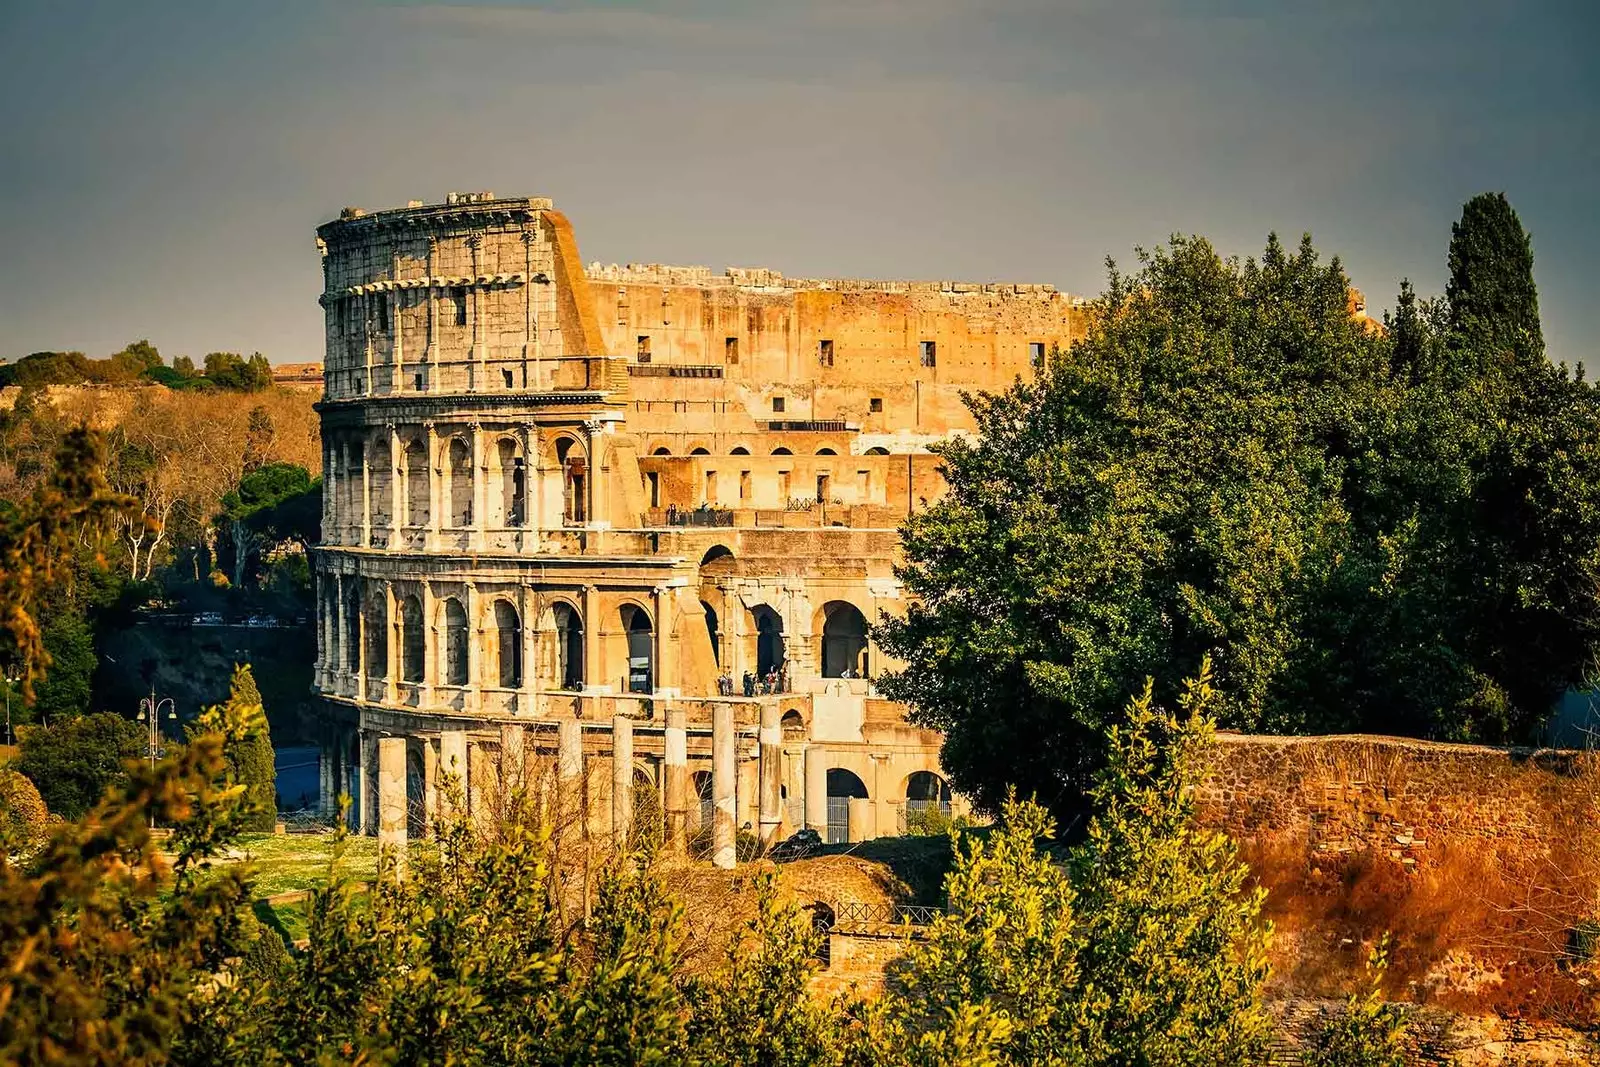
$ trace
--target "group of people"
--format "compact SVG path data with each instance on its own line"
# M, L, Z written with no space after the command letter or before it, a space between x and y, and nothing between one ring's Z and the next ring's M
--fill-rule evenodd
M744 672L742 678L742 695L746 697L789 692L789 680L786 662L771 668L763 675L758 675L748 671ZM718 676L717 685L719 695L728 696L735 695L735 681L726 671Z

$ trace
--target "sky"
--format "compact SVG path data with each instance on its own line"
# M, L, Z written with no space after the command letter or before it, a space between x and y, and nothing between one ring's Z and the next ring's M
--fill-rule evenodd
M1426 294L1443 291L1449 230L1464 200L1481 191L1506 191L1531 234L1549 354L1572 363L1599 354L1600 303L1591 292L1600 240L1600 3L1436 0L987 0L712 0L667 4L382 3L376 0L0 1L0 359L53 348L103 355L146 337L167 355L260 350L279 363L322 359L321 276L313 229L348 205L374 210L466 189L551 197L573 222L583 260L772 267L790 275L1044 282L1091 297L1102 288L1107 255L1123 263L1175 232L1204 234L1226 254L1257 254L1272 230L1291 243L1308 230L1324 256L1338 255L1375 312L1391 305L1402 276Z

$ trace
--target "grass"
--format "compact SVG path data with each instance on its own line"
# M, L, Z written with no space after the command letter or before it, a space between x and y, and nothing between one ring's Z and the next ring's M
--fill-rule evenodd
M244 834L235 845L244 862L251 862L255 871L254 885L257 896L263 898L289 892L310 890L328 884L335 839L334 834ZM353 880L367 881L376 876L377 846L375 838L352 836L345 837L338 867L340 873Z

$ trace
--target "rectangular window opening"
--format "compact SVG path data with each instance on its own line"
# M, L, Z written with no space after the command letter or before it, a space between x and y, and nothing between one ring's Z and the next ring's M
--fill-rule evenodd
M452 298L455 308L455 326L466 326L468 313L467 307L468 299L468 292L466 288L459 287L452 290Z
M748 500L750 496L751 484L751 471L747 470L741 470L739 474L738 496L740 501Z
M929 340L920 341L920 361L922 366L931 368L936 366L936 342Z
M705 500L707 504L712 504L716 503L717 497L717 475L716 471L707 471L705 474Z
M869 411L872 413L881 413L883 410L883 399L880 397L872 397L869 401Z
M636 362L643 364L651 362L651 338L647 335L638 335L636 347Z
M780 396L772 398L772 409L774 413L781 413L785 412L785 398Z
M1029 342L1029 352L1030 364L1035 370L1039 370L1043 369L1045 361L1045 346L1043 342Z
M823 339L818 341L818 355L819 365L829 367L834 366L834 352L833 341L830 339Z
M737 337L729 337L725 339L725 362L728 364L737 364L739 361L739 341Z
M818 474L816 477L816 498L819 503L825 503L829 502L828 498L830 483L830 478L828 474Z
M388 298L384 297L380 297L377 302L377 327L380 332L387 333L390 328L390 319Z
M646 476L649 498L651 508L660 508L660 481L658 472L647 472Z

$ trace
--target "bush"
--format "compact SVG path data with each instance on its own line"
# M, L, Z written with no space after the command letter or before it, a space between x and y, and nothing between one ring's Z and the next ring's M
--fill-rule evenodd
M12 767L35 783L49 810L70 820L82 817L109 788L126 780L124 762L144 756L147 743L146 730L141 724L104 712L31 728L21 739L21 754Z
M1401 1044L1406 1025L1405 1010L1397 1005L1383 1003L1381 985L1387 965L1387 937L1372 950L1367 963L1369 986L1365 992L1351 995L1344 1011L1324 1025L1314 1038L1314 1046L1304 1057L1305 1067L1405 1067L1406 1061Z
M26 776L10 769L0 769L0 852L29 851L42 840L50 818L50 813L38 790Z

